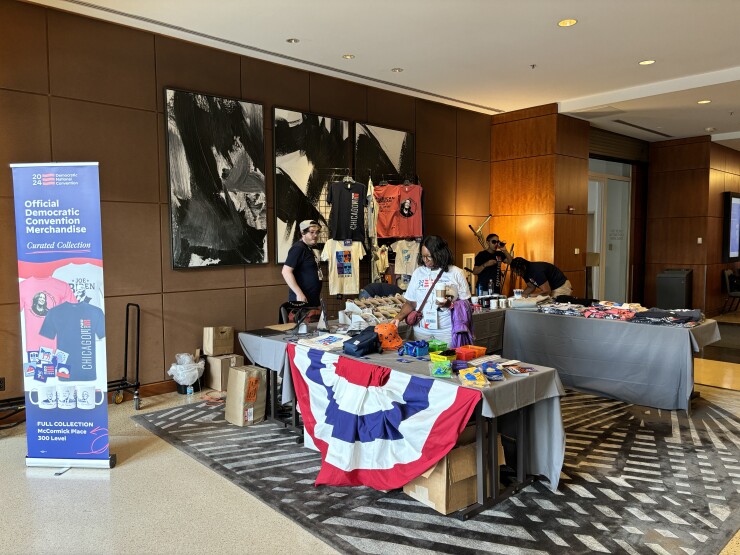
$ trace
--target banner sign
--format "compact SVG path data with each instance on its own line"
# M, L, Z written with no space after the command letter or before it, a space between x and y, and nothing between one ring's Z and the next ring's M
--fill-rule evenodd
M108 441L107 383L102 250L98 163L44 164L11 164L14 190L22 347L22 363L26 407L28 466L69 466L112 467Z

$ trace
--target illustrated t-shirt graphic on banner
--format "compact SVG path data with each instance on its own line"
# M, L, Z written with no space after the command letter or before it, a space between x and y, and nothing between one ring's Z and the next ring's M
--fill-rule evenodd
M364 184L354 181L332 182L328 187L327 202L332 205L329 222L331 238L337 240L365 241L365 222L366 188Z
M101 339L105 337L105 319L103 311L94 305L84 303L64 303L50 310L40 331L41 335L50 338L57 338L58 349L67 354L68 376L57 374L60 379L64 378L74 381L91 381L96 379L95 365L96 357L96 338Z
M87 263L85 264L68 264L57 269L52 273L53 277L68 283L72 290L78 302L83 303L89 303L103 309L104 296L103 281L103 272L102 267Z
M329 280L330 294L359 294L359 262L364 256L366 252L362 242L328 240L322 253L322 260L328 261Z
M25 346L21 362L26 404L27 466L50 466L111 468L115 463L115 457L110 455L108 441L107 384L102 249L98 163L51 163L47 164L11 164L13 176L22 342Z
M47 338L43 338L38 334L45 319L51 309L65 302L75 303L76 299L70 286L63 281L50 277L41 278L30 277L19 284L20 307L24 318L25 344L25 351L38 351L42 345L53 350L56 346L56 342Z
M418 257L420 246L419 242L406 240L400 240L391 244L391 249L396 253L394 270L395 274L404 275L411 275L418 265Z

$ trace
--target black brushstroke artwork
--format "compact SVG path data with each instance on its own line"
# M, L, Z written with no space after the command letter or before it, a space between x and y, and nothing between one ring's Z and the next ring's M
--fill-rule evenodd
M350 169L351 155L351 144L348 121L313 114L275 109L274 119L275 165L275 198L277 262L283 262L292 243L301 237L296 225L303 220L309 219L318 220L326 231L328 214L324 214L319 208L321 200L325 197L327 185L339 168Z
M405 179L415 181L415 136L411 133L358 123L356 127L355 166L357 172L371 177L376 186L385 180L391 183L403 183Z
M224 98L168 89L166 93L167 135L172 251L172 266L176 268L263 263L267 261L267 230L263 109L261 105Z

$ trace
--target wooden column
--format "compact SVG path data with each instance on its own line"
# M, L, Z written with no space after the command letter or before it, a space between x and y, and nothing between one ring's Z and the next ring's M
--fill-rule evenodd
M492 116L491 147L491 229L510 245L515 244L515 254L531 261L544 261L553 263L565 273L573 285L575 296L585 296L585 265L588 187L588 122L558 114L556 103Z

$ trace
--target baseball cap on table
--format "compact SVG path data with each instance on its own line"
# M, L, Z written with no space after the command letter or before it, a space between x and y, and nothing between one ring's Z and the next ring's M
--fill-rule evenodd
M315 220L305 220L299 223L299 229L301 233L305 233L310 227L315 226L321 228L321 225Z

